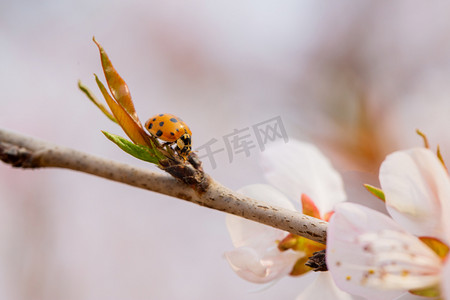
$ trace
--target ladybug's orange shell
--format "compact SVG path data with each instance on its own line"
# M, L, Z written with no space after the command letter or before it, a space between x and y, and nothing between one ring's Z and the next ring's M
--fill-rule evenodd
M192 135L192 134L188 126L179 118L171 114L158 114L149 119L145 124L146 129L154 136L164 141L169 142L174 142L179 139L182 135L187 134Z

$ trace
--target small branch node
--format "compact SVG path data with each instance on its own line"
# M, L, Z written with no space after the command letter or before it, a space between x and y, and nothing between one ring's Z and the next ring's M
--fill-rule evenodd
M0 160L15 167L20 168L34 168L38 167L33 161L33 152L23 147L4 142L0 142Z

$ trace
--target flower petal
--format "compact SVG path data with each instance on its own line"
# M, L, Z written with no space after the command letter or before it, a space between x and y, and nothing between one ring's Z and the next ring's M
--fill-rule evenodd
M437 283L440 275L441 261L436 254L416 237L404 231L400 226L387 216L374 210L352 203L342 203L335 207L335 212L330 221L328 230L327 245L327 265L338 287L352 294L358 295L373 299L391 299L408 290L427 287Z
M309 300L313 299L318 300L331 300L329 299L338 300L352 300L353 298L351 295L339 289L334 282L329 272L319 272L317 277L295 300Z
M288 233L284 231L236 216L228 214L226 217L226 224L232 240L233 244L236 248L246 246L264 250L275 245L276 241L280 241L286 237ZM237 191L249 197L277 206L293 210L295 210L293 204L280 192L274 188L268 185L258 184L243 187L243 188Z
M295 208L291 200L286 197L284 193L277 189L272 186L265 184L254 184L252 185L248 185L243 187L238 190L238 192L247 196L258 200L263 201L268 204L281 207L286 209L295 210ZM297 197L300 198L300 195Z
M234 271L242 278L251 282L258 283L266 283L276 279L280 278L289 274L293 266L301 254L301 253L291 250L280 252L276 247L269 250L262 255L250 247L242 247L226 252L225 256Z
M335 203L345 201L346 197L341 176L336 171L331 165L328 159L313 145L290 139L289 143L276 143L270 144L262 154L262 164L267 181L284 193L291 199L295 201L299 201L302 193L308 195L314 202L319 209L320 213L324 214L332 210Z
M450 213L450 208L445 204L450 198L450 181L447 172L435 154L428 149L418 148L405 151L401 151L390 154L382 164L380 170L380 182L385 195L387 208L392 218L410 232L418 236L430 236L437 237L449 242L449 238L445 236L443 229L447 227L443 223Z
M233 244L237 248L224 254L233 269L239 276L249 281L257 283L265 283L289 274L298 259L304 256L304 252L289 250L281 252L278 248L278 242L284 239L289 234L287 232L233 215L226 215L226 222ZM276 206L294 210L293 204L280 192L269 185L255 184L243 188L237 191L245 195Z
M441 289L442 289L441 293L442 299L450 299L450 264L448 260L448 258L444 266L441 277L442 278L441 283Z

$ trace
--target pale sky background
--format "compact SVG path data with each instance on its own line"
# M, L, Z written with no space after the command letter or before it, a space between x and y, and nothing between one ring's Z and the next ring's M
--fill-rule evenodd
M99 96L92 73L102 74L98 52L91 38L95 35L130 88L139 116L143 122L152 115L165 112L180 116L192 128L194 149L215 138L221 143L223 135L280 116L289 137L313 142L327 154L344 177L350 200L381 208L380 204L363 192L361 182L375 183L379 164L388 152L422 144L415 132L416 127L427 133L433 146L441 145L444 157L449 158L450 72L450 3L443 1L338 1L286 1L282 2L264 1L102 1L43 1L3 0L0 4L0 127L9 129L93 154L143 167L157 168L127 156L101 134L100 129L123 135L120 129L102 115L76 88L79 78ZM84 174L63 170L18 170L0 164L0 299L294 299L314 276L283 279L267 289L244 281L234 274L223 257L225 251L232 249L223 214L182 201ZM264 181L258 161L258 148L253 148L249 157L241 153L230 164L226 151L216 154L217 169L204 160L204 167L211 176L232 189Z

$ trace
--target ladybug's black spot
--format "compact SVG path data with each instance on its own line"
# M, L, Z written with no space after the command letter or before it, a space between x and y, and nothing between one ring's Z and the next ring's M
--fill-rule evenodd
M154 117L152 121L156 121L156 117L155 119Z
M164 124L164 122L160 122L159 125L160 126L162 127Z
M170 121L174 123L177 123L179 121L175 118L171 118Z
M159 114L160 117L164 116L164 114Z
M172 132L170 132L170 135L172 136L176 135Z
M177 127L176 131L179 132L179 129Z
M153 125L153 123L150 123L148 127L148 129L152 129Z
M160 130L159 129L156 133L156 136L159 137L164 133Z

